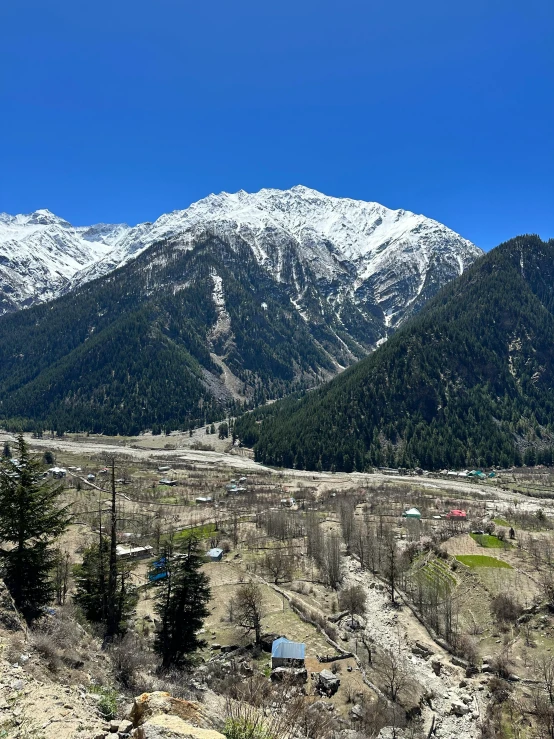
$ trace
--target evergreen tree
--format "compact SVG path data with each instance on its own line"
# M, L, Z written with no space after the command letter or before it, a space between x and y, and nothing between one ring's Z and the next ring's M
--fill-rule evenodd
M69 522L68 507L61 507L59 501L64 486L42 478L42 464L32 457L22 435L17 440L17 458L13 461L4 457L0 465L0 542L9 546L0 550L1 563L3 577L16 605L28 622L40 616L44 608L51 600L54 588L50 573L55 563L56 552L52 547L53 542L62 534Z
M9 444L6 440L3 447L3 452L2 456L7 459L11 458L11 449Z
M164 553L167 576L160 580L156 609L160 617L161 627L156 635L155 649L162 659L162 669L173 667L181 668L187 665L196 650L205 646L205 642L198 638L197 634L209 612L207 606L210 597L209 578L201 570L202 561L197 542L191 538L188 543L188 549L185 557L179 558L173 557L170 548Z
M86 619L92 623L101 624L107 629L109 611L107 602L108 598L107 589L110 554L110 544L108 538L102 537L101 541L90 546L84 551L82 563L74 567L75 589L73 600L81 609ZM127 629L127 625L136 605L138 599L136 590L130 583L130 575L133 568L133 562L119 560L117 564L117 574L113 614L115 625L115 634L123 634Z

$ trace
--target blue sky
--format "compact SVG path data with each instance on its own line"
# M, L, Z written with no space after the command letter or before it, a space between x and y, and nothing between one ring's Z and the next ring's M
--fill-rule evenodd
M46 207L76 224L110 221L140 222L186 205L212 192L306 185L329 194L378 201L389 207L410 209L440 220L486 249L519 233L536 232L545 238L554 236L554 3L550 0L440 0L278 0L215 0L193 3L187 0L120 0L84 2L12 0L0 8L0 209L14 214Z

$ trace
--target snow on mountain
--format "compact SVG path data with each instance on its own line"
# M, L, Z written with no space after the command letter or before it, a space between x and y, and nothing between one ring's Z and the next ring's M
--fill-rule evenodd
M66 221L45 210L38 210L31 214L11 216L4 213L0 214L0 314L41 301L52 299L68 284L69 279L86 265L97 261L106 255L111 246L103 242L90 242L83 239L79 232Z
M107 273L136 257L155 242L166 239L183 248L192 248L202 233L210 232L231 243L242 242L247 244L256 260L273 278L290 286L291 304L304 315L310 280L315 280L318 290L339 314L345 300L381 313L385 326L395 326L446 282L457 276L482 253L475 245L436 221L404 210L391 210L377 203L330 197L301 185L288 190L264 189L252 194L244 192L212 194L185 209L163 215L154 222L135 226L99 224L95 226L75 228L47 211L39 211L29 216L0 216L0 289L11 291L5 310L53 297L61 292Z

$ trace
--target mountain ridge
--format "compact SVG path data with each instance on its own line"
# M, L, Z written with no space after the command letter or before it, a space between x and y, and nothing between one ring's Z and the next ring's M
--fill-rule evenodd
M0 216L0 264L12 262L10 274L0 270L0 311L6 312L33 303L33 288L38 301L49 299L123 266L157 241L189 234L191 243L199 231L209 226L226 235L236 233L248 242L257 260L281 280L287 249L294 248L300 260L309 263L316 279L325 284L328 298L340 303L345 293L354 300L363 302L368 298L382 309L385 327L398 325L411 310L416 310L427 297L428 282L451 280L482 253L476 246L436 221L404 210L390 210L379 204L327 196L302 186L287 191L264 189L252 194L244 192L212 194L185 209L163 214L156 221L130 226L123 224L102 224L74 227L48 211L37 211L29 216ZM59 265L52 259L51 242L60 243L64 228L75 260ZM27 260L14 259L17 243L25 245L29 239L43 269L30 270ZM296 286L295 308L302 312L302 290L294 273L288 276ZM10 224L20 228L31 225L30 233L10 239ZM40 238L47 240L48 260L40 256ZM25 289L21 285L26 275L31 285ZM46 260L51 269L43 268Z

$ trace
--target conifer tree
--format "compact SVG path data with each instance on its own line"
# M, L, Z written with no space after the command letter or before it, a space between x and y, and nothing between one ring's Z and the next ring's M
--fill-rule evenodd
M123 561L117 562L117 575L113 605L110 615L115 625L112 629L114 633L108 633L108 618L106 576L109 567L110 551L110 544L107 538L101 537L100 542L93 544L84 551L82 563L74 567L75 587L74 602L79 606L87 620L93 623L101 624L105 627L106 635L111 637L117 634L123 634L126 630L128 621L136 605L137 600L136 589L130 585L130 576L132 569L132 563Z
M68 507L61 507L59 501L64 486L43 478L42 464L32 457L23 437L19 435L15 459L3 458L0 467L0 563L3 577L16 605L28 622L40 616L44 607L52 599L54 586L50 575L55 562L56 552L52 545L65 529L69 523Z
M161 669L173 667L181 668L190 663L192 656L197 649L205 646L205 642L199 638L197 634L209 612L207 606L210 596L209 580L206 574L201 571L202 560L197 541L191 538L188 543L187 554L182 558L173 557L170 546L164 553L167 576L160 580L159 591L156 608L161 620L161 626L155 641L155 649L162 659Z

